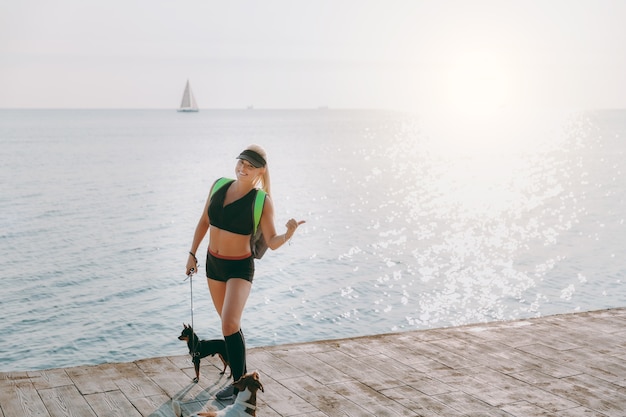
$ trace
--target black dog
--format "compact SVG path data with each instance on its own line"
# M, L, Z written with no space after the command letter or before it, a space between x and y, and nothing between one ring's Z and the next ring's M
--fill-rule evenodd
M200 340L193 330L191 326L183 324L184 328L181 334L178 338L180 340L186 341L194 364L196 377L192 380L195 382L199 381L200 360L204 357L218 355L224 365L224 369L220 374L224 374L229 364L227 360L227 353L225 341L222 339L204 340ZM232 369L231 373L228 377L232 376Z

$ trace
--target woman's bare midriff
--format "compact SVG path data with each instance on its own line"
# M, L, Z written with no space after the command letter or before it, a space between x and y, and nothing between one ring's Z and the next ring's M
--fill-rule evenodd
M250 248L250 235L242 235L223 230L213 226L209 228L210 234L209 248L212 253L228 257L235 257L244 256L251 253Z

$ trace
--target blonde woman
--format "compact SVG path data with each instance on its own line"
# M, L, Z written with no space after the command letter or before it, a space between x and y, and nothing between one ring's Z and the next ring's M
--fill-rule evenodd
M253 206L259 186L267 193L264 204L259 226L262 231L267 246L274 251L290 240L299 225L305 222L291 219L286 223L286 231L282 234L277 234L274 223L274 207L270 195L270 180L266 152L259 145L251 145L238 155L235 170L235 180L222 186L209 197L196 227L186 267L186 275L197 272L197 263L196 252L208 230L209 242L206 260L206 271L209 290L216 310L220 317L233 377L236 382L246 371L245 341L240 324L244 308L251 290L254 273L254 258L251 251L250 240L253 230ZM215 395L220 400L232 398L237 395L237 390L230 384Z

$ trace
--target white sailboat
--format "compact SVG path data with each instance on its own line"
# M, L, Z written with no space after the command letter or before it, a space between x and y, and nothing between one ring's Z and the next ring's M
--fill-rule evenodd
M198 112L199 110L190 86L188 79L186 85L184 92L180 108L176 111L181 112Z

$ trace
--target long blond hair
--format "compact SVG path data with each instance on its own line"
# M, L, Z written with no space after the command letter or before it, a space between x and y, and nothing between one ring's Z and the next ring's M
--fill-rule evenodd
M250 150L255 152L262 156L265 160L266 164L264 168L264 172L258 180L256 185L265 191L270 196L270 178L269 167L267 161L268 160L266 151L259 145L253 144L247 147L246 150Z

